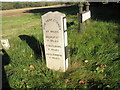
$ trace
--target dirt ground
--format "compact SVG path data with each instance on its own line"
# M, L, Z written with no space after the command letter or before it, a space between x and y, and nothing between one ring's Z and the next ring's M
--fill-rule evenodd
M32 9L58 8L58 7L65 7L66 5L53 5L53 6L45 6L45 7L32 7L32 8L22 8L22 9L2 10L0 11L0 17L14 17L14 16L20 16L20 15L31 14L33 13L25 12L29 10L32 10ZM68 6L68 5L67 6Z

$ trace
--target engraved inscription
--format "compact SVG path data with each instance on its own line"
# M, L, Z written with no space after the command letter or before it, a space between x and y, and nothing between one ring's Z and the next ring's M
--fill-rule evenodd
M46 25L48 22L52 22L50 23L54 22L58 25L59 29L60 30L61 30L61 26L60 25L56 19L48 19L44 22L44 26L43 29L45 30ZM53 32L54 32L54 31L53 30Z
M58 30L61 30L61 27L59 23L56 19L47 19L44 23L45 36L46 44L46 48L47 52L46 56L51 59L61 59L59 58L63 56L59 54L57 53L61 51L61 46L59 45L60 37L59 35L60 31ZM48 23L53 23L54 25L54 22L57 26L58 27L52 30L50 29L52 28L47 28L47 24L50 24ZM53 43L56 45L51 44Z

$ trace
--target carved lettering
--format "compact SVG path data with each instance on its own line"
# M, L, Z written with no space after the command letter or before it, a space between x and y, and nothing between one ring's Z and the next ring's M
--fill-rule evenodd
M55 22L58 26L60 31L61 29L61 27L59 23L56 19L47 19L44 23L44 27L43 27L45 31L45 28L48 22L52 22L50 23Z

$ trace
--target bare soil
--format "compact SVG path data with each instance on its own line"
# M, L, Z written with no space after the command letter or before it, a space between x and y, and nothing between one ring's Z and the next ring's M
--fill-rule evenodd
M25 8L19 9L5 10L1 10L0 12L0 16L5 17L10 17L19 16L27 14L33 14L29 12L26 12L26 11L34 9L43 9L47 8L45 9L50 8L54 8L65 7L66 5L52 5L54 6L49 6L39 7ZM69 5L67 5L67 6L68 6Z

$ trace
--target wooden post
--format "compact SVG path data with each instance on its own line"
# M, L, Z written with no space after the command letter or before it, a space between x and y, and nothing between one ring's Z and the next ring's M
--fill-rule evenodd
M90 3L88 1L85 3L86 7L86 12L90 10L89 9ZM89 20L87 20L86 23L87 25L89 22Z
M86 2L85 6L86 4L86 11L89 11L89 4L90 6L89 2Z
M79 7L78 20L78 31L79 33L82 29L82 16L83 8L83 4L81 3L79 3Z

